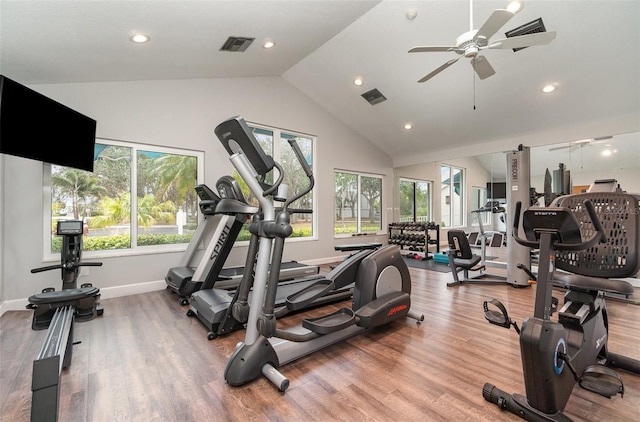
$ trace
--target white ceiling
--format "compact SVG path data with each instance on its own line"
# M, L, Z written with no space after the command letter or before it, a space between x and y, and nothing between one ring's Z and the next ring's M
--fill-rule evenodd
M413 164L430 157L475 155L504 143L545 144L640 130L640 1L544 1L528 0L524 8L491 39L503 38L506 31L541 17L548 31L557 31L557 38L549 45L532 47L519 51L489 50L485 53L497 74L479 81L465 58L427 82L420 85L415 81L457 55L451 52L407 54L414 45L453 45L457 36L469 30L469 1L424 1L326 1L310 0L286 1L0 1L0 73L25 84L166 79L177 79L279 75L392 157L396 165ZM475 0L473 21L476 30L495 9L505 7L506 1ZM256 41L243 54L218 51L228 36L256 37ZM386 96L388 101L372 106L359 95L376 87ZM151 43L136 46L127 39L135 30L151 35ZM540 89L549 82L559 86L554 94L542 95ZM260 46L265 39L275 40L276 47L267 51ZM362 88L351 83L356 75L365 78ZM417 10L417 18L408 20L405 13L410 8ZM407 121L415 126L410 132L402 128Z

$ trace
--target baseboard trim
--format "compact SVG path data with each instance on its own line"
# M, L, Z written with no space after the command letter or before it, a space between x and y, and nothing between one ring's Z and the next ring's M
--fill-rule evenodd
M154 281L120 286L102 288L97 286L100 290L100 299L107 299L138 294L141 294L164 289L167 287L166 283L163 279L158 281ZM25 308L29 303L27 298L5 301L0 304L0 316L9 311L24 311L33 312Z

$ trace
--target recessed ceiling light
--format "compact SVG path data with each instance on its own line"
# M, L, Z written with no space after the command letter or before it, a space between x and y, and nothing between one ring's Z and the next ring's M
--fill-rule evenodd
M413 126L411 123L406 123L404 126L404 129L406 130L410 130L414 127Z
M268 49L269 49L275 46L275 42L271 41L267 41L263 44L263 48Z
M358 77L352 82L357 86L362 86L364 83L363 79L359 77Z
M515 14L522 10L524 6L523 2L519 0L511 0L505 7L505 9Z
M134 42L135 43L145 43L149 41L150 41L150 37L148 35L140 33L136 33L130 37L130 41Z
M556 86L551 84L548 84L542 88L542 92L545 93L551 93L555 91L556 90Z

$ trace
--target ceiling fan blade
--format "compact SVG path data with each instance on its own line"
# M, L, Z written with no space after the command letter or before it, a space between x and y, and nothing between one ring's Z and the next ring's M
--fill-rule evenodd
M483 56L476 56L471 60L471 64L480 79L485 79L495 74L495 71L487 59Z
M419 80L417 82L422 83L430 79L450 66L457 62L459 58L455 58L455 59L450 60L436 69L425 76Z
M474 37L474 41L476 41L481 38L482 38L488 41L493 35L511 19L515 14L510 11L502 9L496 9L490 16L487 20L480 28L476 33Z
M412 48L407 52L411 53L420 52L445 52L454 50L456 48L453 46L417 46Z
M490 44L487 48L492 49L515 49L538 45L543 45L548 44L556 38L556 34L555 30L550 32L543 32L519 36L498 40Z

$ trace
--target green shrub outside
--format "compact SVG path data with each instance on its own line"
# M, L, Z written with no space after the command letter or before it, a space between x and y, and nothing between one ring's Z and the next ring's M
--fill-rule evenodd
M84 236L83 241L83 251L109 250L126 249L130 248L131 240L128 234L112 236ZM188 243L192 237L192 233L180 235L176 234L165 234L143 235L138 236L138 246L145 246L167 244L171 244ZM60 252L62 247L62 237L56 237L52 239L52 252Z
M130 235L124 234L113 236L84 236L83 241L83 251L116 250L130 248ZM164 234L142 235L138 235L138 246L146 246L172 244L189 243L193 233L180 235L176 234ZM305 228L303 229L295 229L290 237L311 237L311 228ZM52 252L60 252L62 247L62 237L54 237L52 240ZM251 238L248 230L242 229L238 236L237 241L247 241Z

